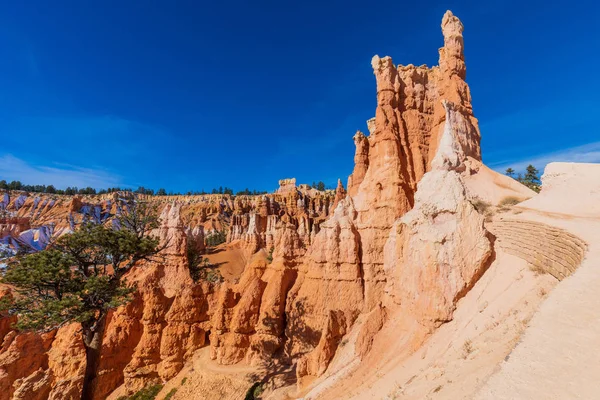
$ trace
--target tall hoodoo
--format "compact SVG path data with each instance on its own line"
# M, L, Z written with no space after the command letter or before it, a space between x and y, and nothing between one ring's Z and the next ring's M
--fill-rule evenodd
M377 86L377 106L374 119L368 121L369 137L358 131L354 137L356 147L354 171L348 180L348 196L341 208L325 223L307 253L295 286L290 293L291 303L288 318L316 333L309 339L295 337L290 341L292 354L305 354L298 365L298 375L320 375L331 358L331 347L335 346L341 333L349 331L359 315L379 310L382 304L406 303L408 313L419 312L423 314L421 322L446 320L451 317L458 289L468 287L482 270L489 255L490 249L480 217L468 202L459 171L467 168L464 162L468 156L480 161L480 137L477 121L473 115L469 88L465 81L466 69L464 61L463 24L448 10L441 21L445 44L440 50L439 66L394 65L390 57L373 56L372 64ZM456 226L483 235L477 241L480 251L470 265L453 265L452 254L461 254L467 251L463 242L453 235L451 227ZM432 231L429 206L440 209L449 219L446 245L438 249L434 244L437 236L426 233ZM410 252L419 241L431 242L431 254ZM429 177L426 184L419 183L436 162L439 171ZM343 299L329 298L325 294L332 289L344 293ZM393 289L395 281L402 286L406 279L411 293ZM412 304L411 295L423 298L432 297L430 302ZM348 268L350 264L341 254L356 257L356 269ZM310 317L304 317L294 309L300 305L311 313ZM417 206L418 210L402 220L398 219ZM436 279L450 286L429 285ZM442 199L447 195L454 200L446 205ZM424 262L428 267L421 270L414 265ZM315 246L336 251L317 252ZM442 305L439 311L431 302ZM430 275L430 270L438 271L436 276Z
M356 222L361 234L364 273L366 284L367 303L373 304L380 295L381 285L381 248L394 221L413 207L418 182L431 166L447 116L443 102L447 102L461 116L452 121L461 125L463 147L466 154L478 160L481 158L479 146L480 136L476 120L473 116L469 88L464 80L466 72L464 61L463 24L449 11L443 16L442 25L445 46L440 49L440 67L394 66L390 57L373 57L372 64L377 84L377 107L374 121L370 120L369 129L372 134L368 137L354 136L357 147L355 170L349 181L349 194L354 197L358 218Z
M443 17L441 26L444 37L444 46L439 50L440 56L439 63L442 73L448 76L455 74L463 81L466 77L466 65L464 59L464 43L462 34L464 27L460 20L448 10Z
M369 140L359 129L353 137L356 149L354 160L355 165L352 173L348 179L348 194L352 196L356 194L363 180L369 165L369 161L368 157L369 151Z

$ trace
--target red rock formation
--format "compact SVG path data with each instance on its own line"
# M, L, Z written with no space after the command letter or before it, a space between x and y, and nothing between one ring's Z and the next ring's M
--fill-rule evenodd
M296 179L294 178L289 178L287 179L283 179L279 181L279 185L280 185L279 189L277 189L277 193L281 193L294 192L296 191Z
M332 206L332 210L336 210L335 209L341 200L345 198L347 193L346 192L340 179L338 179L337 188L336 186L334 202Z
M209 327L208 302L212 299L213 287L207 283L193 284L187 268L185 229L181 220L179 204L166 207L161 215L163 224L156 232L163 244L168 244L162 255L163 261L137 267L126 278L139 289L134 301L110 314L108 319L99 368L99 376L96 382L96 398L102 399L123 383L129 391L138 390L150 382L157 382L171 378L183 367L183 363L197 349L204 346ZM17 334L12 330L5 336L3 346L0 350L0 387L5 386L7 390L0 392L0 399L17 398L79 398L85 363L85 354L76 323L42 336L32 334Z
M348 180L348 194L352 196L356 194L363 180L369 165L369 140L361 131L357 131L353 138L356 148L354 160L354 169Z
M17 236L21 233L31 228L29 218L23 217L5 217L0 219L0 238L10 235Z
M48 368L48 357L47 353L57 332L40 335L31 333L18 334L14 331L10 331L4 338L0 352L0 399L11 399L21 385L26 385L20 393L33 397L43 398L50 392L50 382L41 377ZM40 384L39 380L44 380L48 384Z
M318 224L328 216L333 202L334 193L328 192L323 193L303 185L296 187L294 179L282 180L282 187L278 193L254 196L207 195L181 196L150 196L123 192L100 195L82 196L65 196L20 192L4 193L5 200L0 203L6 215L0 221L0 239L9 236L17 238L20 234L32 227L51 227L48 232L59 235L67 233L83 221L91 221L97 223L105 223L111 220L127 202L131 201L135 198L139 201L146 201L157 205L160 209L174 201L181 205L179 213L189 237L193 236L198 250L204 249L204 238L216 232L227 232L227 242L242 240L249 253L253 253L260 248L272 248L277 224L282 220L294 224L306 246L310 243L311 234Z
M326 229L328 222L337 220L335 216L321 226L322 232L315 237L295 286L290 295L292 301L288 316L289 321L303 321L314 332L320 333L319 343L299 335L291 341L297 355L307 353L298 374L320 375L328 363L330 342L339 339L330 332L332 311L343 311L345 324L352 324L359 313L369 313L377 309L386 296L385 291L397 270L384 270L384 247L396 221L411 209L415 203L417 184L432 167L432 162L438 151L441 134L447 126L456 135L458 145L450 148L450 152L460 150L461 161L468 156L480 160L479 142L480 138L476 120L473 116L469 89L464 81L465 75L462 34L463 28L459 20L447 11L442 22L444 46L440 51L440 67L393 66L391 58L374 56L372 63L377 83L377 106L375 119L368 122L370 134L367 138L361 132L355 135L356 150L354 171L349 179L348 188L354 206L345 219L343 228ZM469 270L465 265L464 277L451 284L453 289L436 288L432 281L448 279L446 275L454 273L451 269L440 269L437 274L414 278L404 275L401 279L414 279L415 291L432 291L432 302L444 301L446 312L433 318L449 318L457 295L454 289L468 287L475 278L489 254L489 244L484 237L481 245L483 249ZM466 217L468 226L479 223L471 209L464 205L466 197L463 193L456 201L452 219L459 222ZM410 273L416 273L412 263L428 261L398 253L391 259L390 265L404 264ZM334 254L345 254L357 258L346 265L353 267L351 276L341 276L343 263ZM300 298L305 299L303 305L310 315L304 317L295 310ZM303 278L303 270L307 275L321 274L322 278L313 281ZM420 227L406 236L418 241ZM428 303L414 306L426 314ZM325 257L315 257L318 248L325 249ZM431 256L430 264L442 263L441 259ZM458 251L458 244L452 242L447 245ZM342 238L343 232L354 232L350 237ZM473 235L484 233L482 226ZM332 292L337 295L329 299L326 294ZM425 283L420 279L428 279L429 286ZM341 269L332 271L333 265ZM439 190L439 185L429 190Z

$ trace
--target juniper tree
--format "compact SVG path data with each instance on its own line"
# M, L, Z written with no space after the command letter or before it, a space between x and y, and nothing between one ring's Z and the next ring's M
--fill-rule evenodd
M514 169L509 167L509 168L506 169L505 174L510 177L514 177L514 173L515 173Z
M127 286L123 278L126 273L143 260L150 261L167 245L159 246L159 240L151 235L152 230L158 227L159 221L155 208L145 203L136 203L114 220L113 227L88 223L80 226L73 233L61 236L45 250L36 253L20 256L8 263L1 281L14 287L15 293L12 299L3 299L3 309L10 314L19 316L15 328L24 331L49 331L73 322L80 322L82 338L86 352L86 368L81 399L92 399L108 311L130 301L133 289Z

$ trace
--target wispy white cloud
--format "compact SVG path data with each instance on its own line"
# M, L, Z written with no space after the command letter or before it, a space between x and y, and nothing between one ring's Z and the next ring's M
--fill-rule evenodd
M65 116L20 118L5 124L0 120L0 131L4 132L0 153L0 179L13 179L29 184L52 184L56 186L91 186L96 188L117 185L132 187L151 184L156 175L162 173L158 159L164 151L164 144L174 140L174 136L162 128L110 115L104 116Z
M54 185L56 188L63 189L69 186L103 188L119 186L124 186L120 176L115 175L101 169L94 169L86 168L65 164L57 164L53 166L35 165L29 163L10 154L0 155L0 178L9 181L14 180L18 180L25 184L31 184Z
M522 171L530 164L542 171L549 162L567 162L590 163L600 163L600 141L569 148L558 151L535 155L519 159L505 160L489 165L496 170L503 171L510 166L517 171Z

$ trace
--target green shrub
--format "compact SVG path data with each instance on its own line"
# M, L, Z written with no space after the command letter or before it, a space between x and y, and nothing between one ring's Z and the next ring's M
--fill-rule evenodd
M188 246L188 266L191 277L195 283L200 280L204 280L213 283L219 283L224 281L220 271L216 265L211 264L209 259L200 255L199 253L196 253Z
M273 246L269 251L268 255L267 256L267 260L269 264L272 263L273 259L273 254L274 250Z
M200 279L207 281L211 283L220 283L224 281L224 279L220 271L220 270L215 267L209 267L207 268L201 269L199 276L199 280Z
M128 397L124 396L119 397L118 400L154 400L163 387L164 386L160 384L150 386L146 387L140 390L134 394Z
M245 396L245 400L253 400L260 399L260 397L264 390L263 385L263 384L259 382L255 382L247 391Z
M206 245L209 247L215 247L221 244L226 242L227 238L225 231L217 231L212 233L206 237Z
M192 278L195 282L199 279L199 275L202 263L208 259L203 258L198 245L193 240L189 240L187 244L187 253L188 267Z
M172 390L168 392L168 393L164 398L164 400L169 400L174 396L177 391L176 387L175 389L174 387Z
M512 196L509 196L505 197L501 200L500 201L498 205L501 207L509 207L517 204L521 202L522 200L516 197Z
M264 391L264 387L261 383L261 385L257 386L254 391L254 398L258 400Z
M490 203L478 198L471 201L472 205L474 206L475 210L482 214L486 214L486 212L490 209L491 205Z

